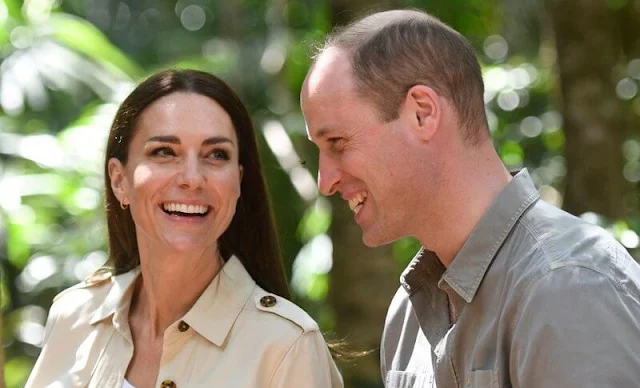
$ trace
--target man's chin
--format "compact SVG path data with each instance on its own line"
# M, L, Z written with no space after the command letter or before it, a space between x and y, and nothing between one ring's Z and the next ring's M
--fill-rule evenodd
M404 237L405 236L396 236L391 234L381 233L379 231L367 230L369 231L363 229L362 242L368 247L373 248L378 247L392 243Z

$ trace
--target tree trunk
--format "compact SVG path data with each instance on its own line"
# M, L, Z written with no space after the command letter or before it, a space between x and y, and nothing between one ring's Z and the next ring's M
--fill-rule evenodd
M565 209L575 214L593 211L611 218L626 217L637 209L633 186L623 176L624 159L622 153L622 145L630 132L632 122L631 109L616 95L616 84L620 78L614 77L613 71L621 62L623 50L614 12L607 7L607 2L600 0L547 0L548 12L555 35L565 134L565 153L567 164L566 186L564 204Z
M399 284L397 274L398 273L390 245L376 249L367 248L361 241L362 232L353 219L353 214L346 203L338 196L334 196L332 200L333 218L331 234L334 248L334 264L331 273L330 299L336 314L336 332L340 335L345 336L351 350L375 350L372 353L346 365L341 365L346 386L372 386L381 379L379 364L379 345L387 309L393 295Z
M5 388L4 371L4 347L1 334L3 333L2 322L2 313L0 310L0 388Z

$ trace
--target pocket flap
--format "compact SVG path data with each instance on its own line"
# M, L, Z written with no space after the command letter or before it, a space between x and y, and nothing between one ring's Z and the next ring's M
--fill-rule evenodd
M492 370L474 370L476 371L471 371L467 385L468 388L473 388L498 387L497 379L497 375L496 371Z
M433 374L421 373L416 373L400 371L389 371L386 376L385 387L388 388L427 388L432 386L433 378Z

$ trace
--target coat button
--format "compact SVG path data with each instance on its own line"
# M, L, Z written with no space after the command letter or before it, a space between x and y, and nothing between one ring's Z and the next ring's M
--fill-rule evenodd
M260 300L260 304L264 307L270 307L274 306L277 302L276 298L274 296L268 295L267 296L263 296Z
M177 387L173 380L165 380L161 383L160 388L175 388Z
M179 332L186 332L190 327L186 322L182 321L180 321L178 325L178 328Z

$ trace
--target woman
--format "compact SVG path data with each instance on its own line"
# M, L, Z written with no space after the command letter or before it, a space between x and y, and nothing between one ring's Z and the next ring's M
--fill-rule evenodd
M119 387L342 387L341 378L314 320L288 300L289 294L250 117L238 97L223 82L210 74L191 70L159 72L139 85L122 104L111 128L106 151L105 178L111 271L101 270L86 281L58 295L50 311L42 351L26 386L30 387L60 386Z

